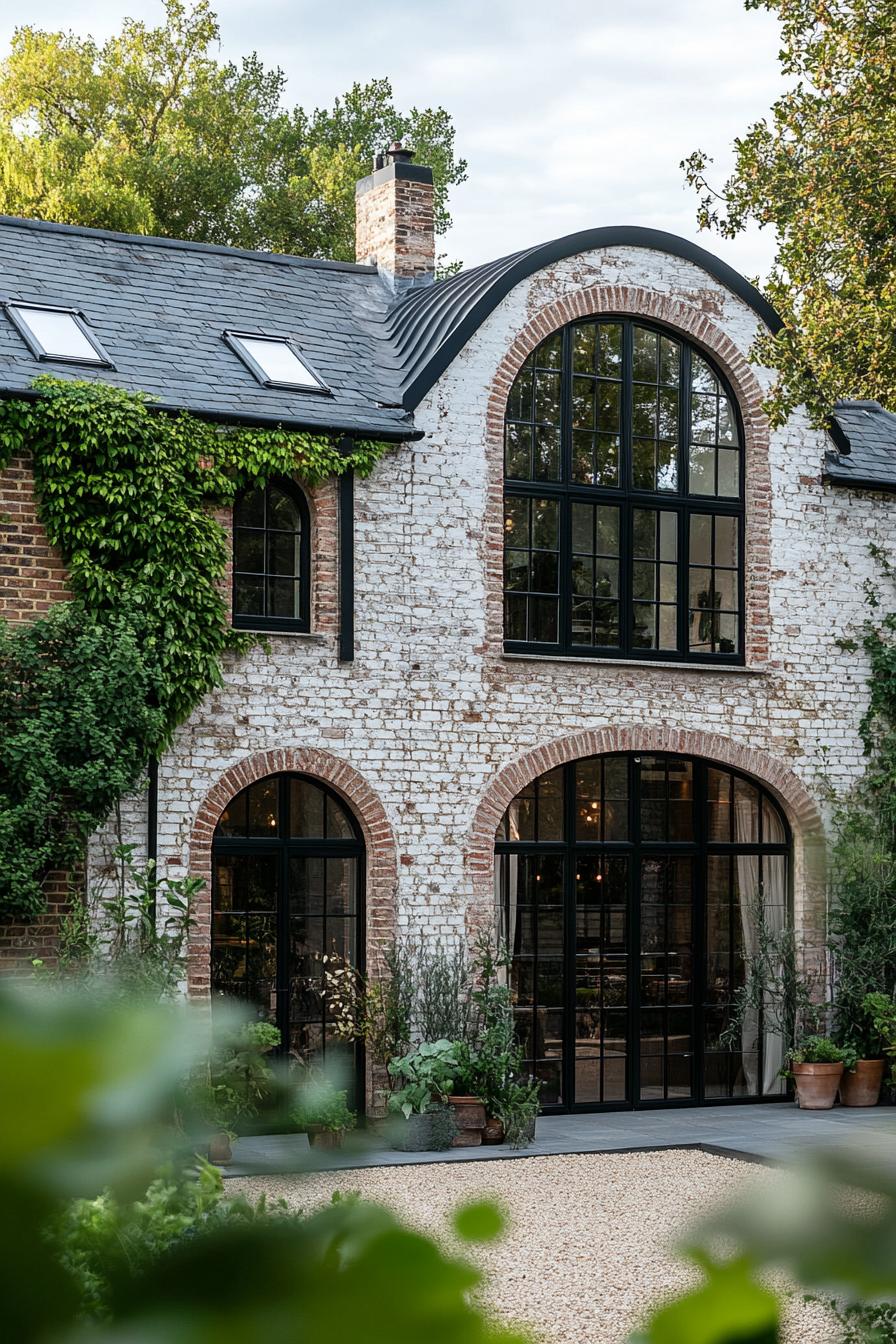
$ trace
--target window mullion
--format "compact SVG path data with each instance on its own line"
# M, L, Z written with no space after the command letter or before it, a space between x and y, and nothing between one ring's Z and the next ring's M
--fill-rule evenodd
M620 514L620 593L622 609L620 614L621 652L627 656L632 652L633 626L633 507L630 496L632 485L632 406L633 329L631 321L623 321L622 326L623 337L622 350L622 397L621 420L620 482L623 497Z

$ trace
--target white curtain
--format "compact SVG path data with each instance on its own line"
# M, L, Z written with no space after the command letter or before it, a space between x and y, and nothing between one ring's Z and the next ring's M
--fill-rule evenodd
M762 908L767 929L772 936L784 930L786 918L786 879L785 860L783 856L764 856L761 883L759 854L741 854L736 857L737 886L745 959L755 956L758 945L758 931L755 920L755 903L761 887ZM749 1090L753 1093L770 1094L781 1090L781 1081L778 1076L783 1060L783 1043L779 1034L769 1028L766 1021L762 1045L762 1079L757 1078L759 1035L759 1015L754 1009L746 1015L742 1029L743 1066ZM739 843L755 843L758 833L758 797L751 792L750 796L736 798L734 807L735 841Z

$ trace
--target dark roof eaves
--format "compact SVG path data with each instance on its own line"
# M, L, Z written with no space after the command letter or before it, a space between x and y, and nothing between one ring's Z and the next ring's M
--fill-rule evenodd
M378 425L341 422L335 419L322 422L304 421L297 417L265 415L261 413L220 411L214 409L173 404L151 399L148 403L149 410L165 414L185 413L213 423L246 425L262 428L280 428L308 433L325 434L336 434L393 443L417 441L424 437L424 431L413 426L388 428ZM0 398L35 400L42 394L33 388L13 388L0 386Z
M134 245L161 247L173 250L195 251L213 255L230 256L276 264L373 275L378 275L377 267L365 264L304 257L158 236L125 233L115 231L0 214L0 227L10 226L40 231L55 232Z
M600 247L631 246L665 252L691 262L705 270L754 310L773 334L783 329L783 321L760 291L724 261L688 240L666 232L637 226L604 226L582 231L533 247L519 254L514 262L498 275L485 292L464 316L448 339L438 346L403 392L403 406L412 411L460 352L474 333L507 294L520 282L544 267L573 255Z

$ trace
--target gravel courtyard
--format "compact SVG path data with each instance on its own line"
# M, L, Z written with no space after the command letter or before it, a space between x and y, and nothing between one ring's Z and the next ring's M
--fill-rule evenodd
M389 1206L414 1225L435 1235L449 1251L461 1251L485 1272L483 1300L506 1319L528 1326L543 1344L622 1344L651 1304L686 1287L691 1274L669 1250L691 1219L718 1206L739 1189L775 1178L768 1169L690 1149L637 1154L576 1155L500 1161L375 1168L313 1175L255 1178L228 1182L228 1187L255 1198L263 1192L306 1210L327 1201L334 1190L353 1191ZM499 1200L509 1217L509 1231L498 1243L479 1247L461 1247L450 1231L450 1213L456 1205L486 1195ZM786 1337L788 1344L821 1344L836 1337L823 1311L797 1302L791 1310Z

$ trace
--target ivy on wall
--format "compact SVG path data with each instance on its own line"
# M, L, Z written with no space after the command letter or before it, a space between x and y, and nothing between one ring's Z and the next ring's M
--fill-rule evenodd
M135 788L149 759L166 749L176 728L220 680L223 654L248 650L254 638L231 628L221 584L228 557L228 538L210 510L232 504L238 490L284 473L313 485L350 467L366 476L386 449L384 444L357 440L344 457L332 439L291 430L215 426L185 413L170 415L155 410L147 397L98 383L41 377L34 382L37 398L0 401L0 470L17 454L31 454L42 523L69 570L72 599L45 617L12 632L0 624L0 918L32 918L43 910L42 879L48 869L69 867L118 799Z

